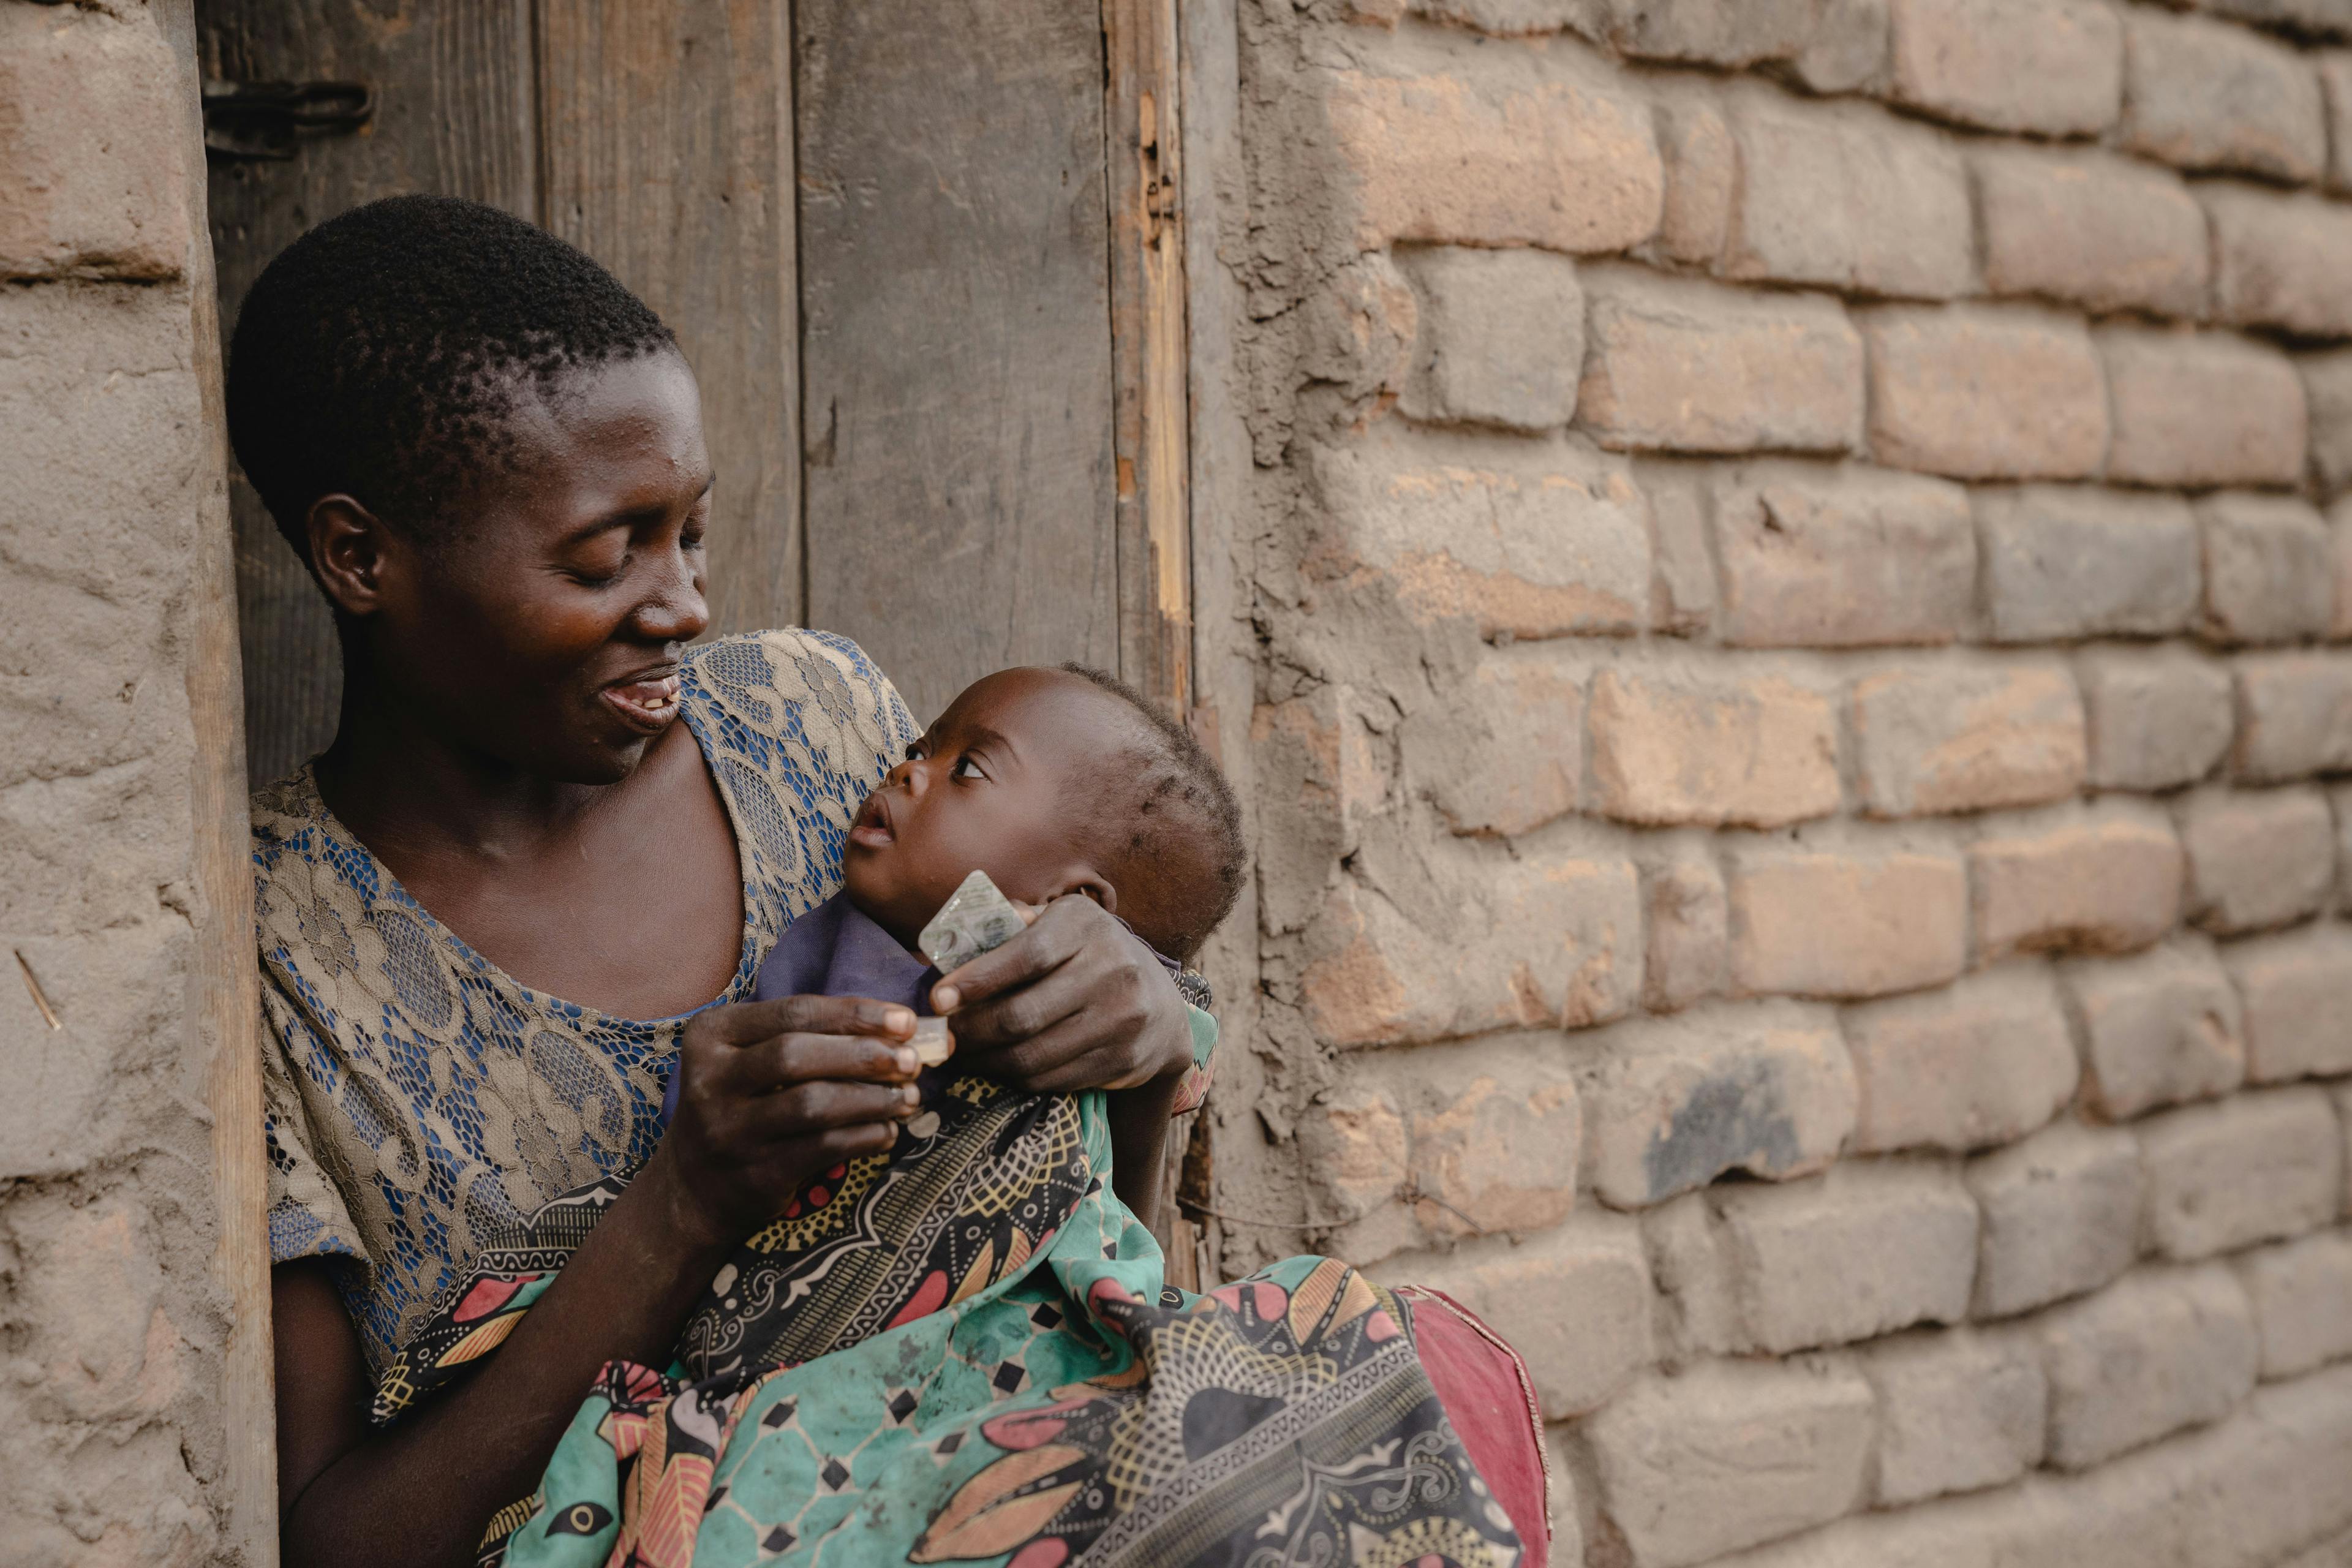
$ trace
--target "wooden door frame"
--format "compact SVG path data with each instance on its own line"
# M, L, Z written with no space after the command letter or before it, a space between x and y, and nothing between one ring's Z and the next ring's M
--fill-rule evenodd
M1183 721L1192 709L1189 374L1179 46L1179 0L1102 0L1106 58L1106 132L1110 225L1116 535L1120 666L1123 678Z

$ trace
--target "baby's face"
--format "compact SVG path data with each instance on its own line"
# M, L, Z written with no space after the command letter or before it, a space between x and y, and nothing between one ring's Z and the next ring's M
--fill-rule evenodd
M1082 678L1056 670L1019 668L989 676L962 692L864 803L853 821L844 863L844 887L855 905L907 945L973 868L983 869L1003 891L1016 900L1037 904L1087 882L1101 884L1080 848L1072 790L1121 740L1125 704Z

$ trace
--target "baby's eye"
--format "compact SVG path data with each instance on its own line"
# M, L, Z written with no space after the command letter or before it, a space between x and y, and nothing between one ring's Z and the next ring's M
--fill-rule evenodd
M959 758L951 770L950 777L959 780L984 778L984 774L972 756L967 754Z

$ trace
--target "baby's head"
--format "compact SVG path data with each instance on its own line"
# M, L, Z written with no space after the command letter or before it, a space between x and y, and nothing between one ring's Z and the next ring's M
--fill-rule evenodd
M1074 891L1093 897L1169 957L1188 959L1234 905L1247 861L1233 794L1213 761L1186 731L1113 678L1072 664L1060 669L1017 668L988 676L961 693L863 804L853 823L844 863L844 888L853 904L908 946L972 868L982 869L1012 899L1035 904Z

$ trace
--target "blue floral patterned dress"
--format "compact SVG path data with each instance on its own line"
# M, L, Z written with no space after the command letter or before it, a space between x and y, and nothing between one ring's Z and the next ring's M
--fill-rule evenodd
M635 1169L659 1142L661 1100L686 1018L626 1020L532 991L483 958L423 909L324 806L309 767L257 794L252 804L257 937L262 969L272 1263L317 1255L338 1261L337 1276L374 1374L486 1248L504 1245L534 1210L565 1192ZM681 710L710 766L736 833L743 882L740 963L718 1004L748 998L757 967L787 924L835 892L842 847L854 809L919 732L891 684L852 643L820 632L785 630L721 639L691 650L683 672Z

